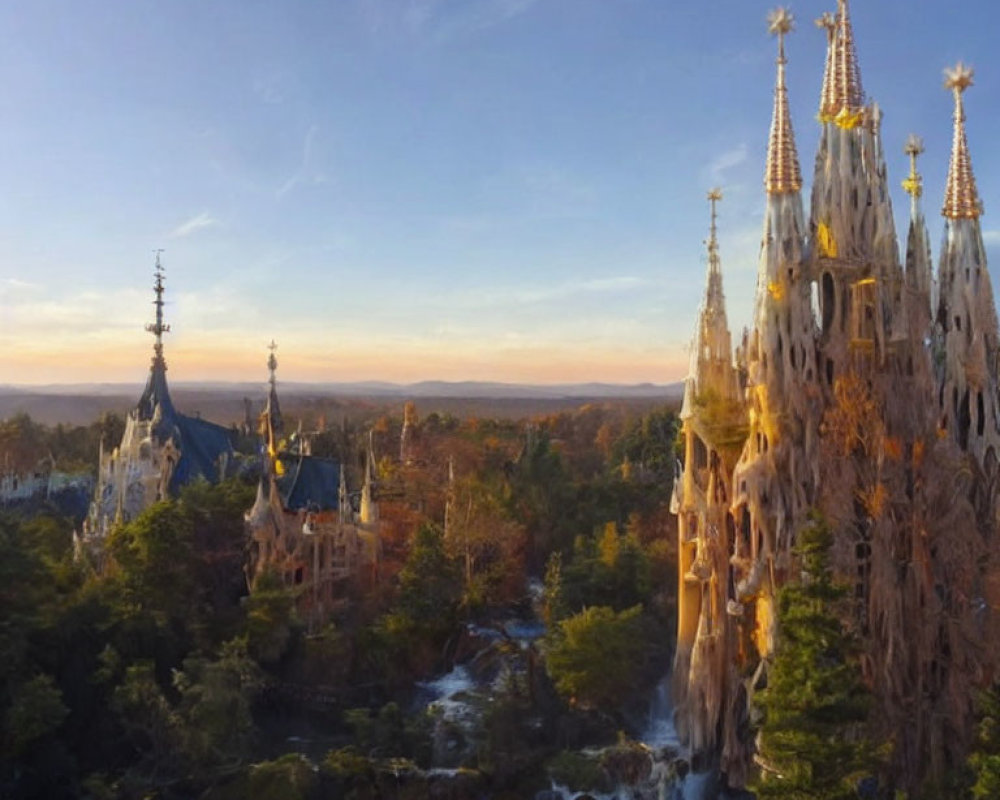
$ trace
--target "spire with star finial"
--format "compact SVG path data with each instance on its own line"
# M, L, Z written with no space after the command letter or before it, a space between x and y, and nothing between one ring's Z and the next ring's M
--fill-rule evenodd
M824 12L815 22L816 26L825 30L827 37L827 50L819 110L819 117L822 122L832 121L835 112L832 111L834 105L833 78L834 47L837 24L835 15L830 12Z
M826 113L841 127L852 128L860 124L863 116L864 99L852 25L850 19L847 0L838 0L838 9L831 63L832 102Z
M945 70L945 88L953 91L955 103L953 144L946 185L945 201L942 212L945 217L953 219L968 218L977 219L984 212L977 190L967 143L963 97L963 92L973 84L974 70L960 62L956 66Z
M788 105L787 89L785 82L785 66L787 62L784 47L784 37L793 30L794 20L788 9L778 8L768 16L769 33L778 37L777 77L775 91L774 107L766 166L765 187L768 194L784 194L797 192L801 189L802 179Z

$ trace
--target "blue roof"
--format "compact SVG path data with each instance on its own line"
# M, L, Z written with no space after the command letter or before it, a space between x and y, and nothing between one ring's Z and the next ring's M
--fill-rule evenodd
M179 448L181 452L181 458L174 471L171 481L170 491L175 492L186 483L201 477L212 483L217 483L226 476L219 473L220 456L225 455L228 464L233 464L232 430L201 419L177 414L176 425L180 435Z
M148 380L136 409L139 420L153 421L153 434L162 444L171 439L182 454L172 473L169 490L173 495L184 485L200 477L214 484L226 476L219 474L220 456L226 455L228 464L233 462L233 432L229 429L201 419L180 414L174 408L166 382L166 367L162 360L154 360Z
M277 480L284 507L289 510L296 511L310 508L323 511L338 509L341 464L336 460L288 453L281 453L279 457L284 467L284 473Z

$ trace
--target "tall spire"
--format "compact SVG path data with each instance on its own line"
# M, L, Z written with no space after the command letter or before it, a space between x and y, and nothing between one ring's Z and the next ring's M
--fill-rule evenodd
M272 391L274 391L276 386L276 369L278 365L276 357L276 352L277 346L273 338L267 348L270 352L267 364L269 372L269 384Z
M276 457L277 451L278 438L283 429L283 422L276 387L276 371L278 364L276 356L277 344L272 340L268 346L269 354L267 365L269 372L269 390L265 408L261 416L261 421L263 429L263 433L266 437L268 450L272 457Z
M976 219L982 215L983 207L978 195L966 138L963 96L964 91L973 84L974 71L960 62L956 66L945 70L945 88L953 91L955 103L953 144L947 180L944 206L942 212L945 217L953 219L966 218Z
M832 94L832 103L828 112L838 125L845 128L854 128L861 122L863 115L864 98L853 32L849 14L847 0L838 0L837 24L831 64Z
M836 112L832 110L834 106L833 75L834 51L837 24L835 15L830 12L824 12L815 22L817 27L825 29L827 36L827 50L819 110L819 117L821 122L831 122Z
M161 249L155 250L154 287L155 299L153 303L156 308L155 323L145 325L145 329L155 336L154 355L152 362L153 367L165 370L166 366L163 356L163 345L162 334L171 330L169 324L164 324L163 319L164 268L161 263L160 254L164 251Z
M924 152L924 147L922 139L915 134L911 134L908 138L904 147L904 153L910 158L910 172L906 179L902 180L902 186L907 193L914 199L922 197L922 178L917 169L917 157Z
M717 203L722 200L723 196L721 188L713 188L708 192L707 197L710 203L711 209L710 236L707 244L708 248L709 262L710 272L720 272L720 262L717 235Z
M794 19L787 9L779 8L768 16L769 33L778 37L777 79L774 96L774 107L767 158L765 178L765 187L768 194L784 194L798 192L801 188L802 180L788 106L787 89L785 83L785 65L787 61L784 48L784 37L793 29Z
M912 134L907 139L903 151L910 159L910 173L902 182L903 189L911 196L911 215L907 238L905 283L919 295L907 301L913 304L909 316L911 331L916 333L921 343L928 333L931 320L931 298L933 279L928 233L920 201L922 194L922 178L917 168L917 157L924 152L923 142L919 136Z

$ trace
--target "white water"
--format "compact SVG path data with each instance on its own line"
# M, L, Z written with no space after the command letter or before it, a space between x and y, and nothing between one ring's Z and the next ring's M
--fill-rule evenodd
M444 719L455 721L467 721L478 712L467 702L457 696L475 689L476 684L466 667L460 665L434 681L419 683L418 686L430 694L430 698L426 705L440 710Z
M670 696L670 679L668 675L658 684L651 703L647 726L639 736L638 740L656 752L668 748L680 752L681 746L673 719L673 707Z

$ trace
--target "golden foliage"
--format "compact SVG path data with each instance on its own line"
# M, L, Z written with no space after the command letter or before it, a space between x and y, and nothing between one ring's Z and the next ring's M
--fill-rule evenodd
M859 491L860 498L869 516L873 519L878 519L882 514L889 499L889 495L888 491L883 483L879 482L867 490Z
M866 382L855 375L849 374L836 379L834 386L834 402L825 415L822 428L823 435L836 454L841 457L847 457L855 454L869 456L878 453L885 441L881 410Z

